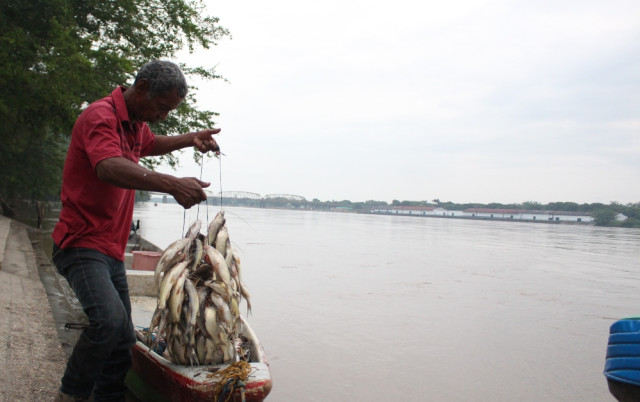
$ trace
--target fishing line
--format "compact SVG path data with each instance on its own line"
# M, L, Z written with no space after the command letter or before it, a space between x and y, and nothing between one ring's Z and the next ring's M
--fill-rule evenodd
M207 224L209 222L208 207L208 194L206 190L205 191L205 196L206 194L205 202L206 220ZM202 176L204 160L204 154L200 157L202 158L201 163L201 169L200 176L200 180L202 180Z
M220 198L220 210L222 210L222 200L223 196L222 189L222 169L221 165L222 155L225 155L221 153L218 158L219 160L219 178Z
M183 209L183 228L181 236L182 238L185 231L186 214L186 209Z
M203 170L204 158L204 154L201 154L200 157L200 175L199 180L202 181ZM202 203L198 203L197 210L197 214L196 219L199 219L199 214L200 204ZM208 215L207 217L207 222L208 220ZM206 191L205 194L206 196Z

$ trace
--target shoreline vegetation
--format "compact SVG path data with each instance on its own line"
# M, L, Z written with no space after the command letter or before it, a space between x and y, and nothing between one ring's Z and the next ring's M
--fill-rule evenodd
M370 200L363 202L353 202L349 200L335 201L322 201L315 199L309 201L302 197L281 195L265 197L248 196L232 197L209 197L208 205L216 205L261 208L373 214L396 215L429 218L436 218L509 221L536 223L593 225L607 227L640 228L640 203L622 204L614 201L609 204L595 203L556 202L545 204L536 202L512 203L508 204L494 203L490 204L442 202L436 199L429 201L404 201L394 200L390 202ZM0 210L4 216L15 218L34 227L41 229L45 215L51 220L51 211L61 207L60 199L52 199L42 201L18 200L0 202ZM176 203L173 197L153 195L139 191L136 195L136 202L165 203ZM591 220L569 221L558 219L551 220L543 216L560 215L590 216ZM486 213L473 216L457 213L471 210L496 210L494 217ZM525 215L535 211L539 215L537 221L521 217L512 218L511 215ZM456 212L456 214L446 213L415 213L430 210Z
M404 201L394 200L390 203L383 201L370 200L363 202L353 202L349 200L335 201L322 201L315 199L308 201L304 197L283 195L263 197L252 193L243 193L236 196L209 197L209 205L216 205L284 209L363 213L394 214L381 212L385 210L400 210L413 207L417 210L435 208L448 211L463 211L475 209L499 210L502 215L508 214L507 210L521 214L527 212L550 213L550 215L577 214L591 217L591 222L583 221L578 224L591 224L610 227L640 228L640 203L622 204L615 201L609 204L595 203L591 204L570 202L554 202L546 204L530 201L517 204L513 203L508 204L494 203L485 204L477 203L456 203L448 201L442 202L437 199L429 201ZM505 217L466 216L443 214L412 215L416 216L461 219L497 220L513 221L513 218ZM146 194L138 194L137 201L145 201L157 203L176 203L171 196L159 197ZM547 219L534 221L539 223L579 223L555 220L551 222ZM533 222L532 220L520 219L519 222ZM410 216L406 212L403 216Z

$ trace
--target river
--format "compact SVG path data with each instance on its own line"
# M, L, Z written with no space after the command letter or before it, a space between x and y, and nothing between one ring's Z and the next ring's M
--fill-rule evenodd
M241 254L245 283L250 290L253 310L248 319L261 341L271 364L274 385L269 401L419 401L607 401L611 399L603 372L609 326L617 319L640 314L640 230L575 225L504 222L248 208L225 208L231 243ZM195 207L187 211L175 204L136 203L133 219L140 219L142 236L163 248L177 239L194 219L211 220L220 207Z

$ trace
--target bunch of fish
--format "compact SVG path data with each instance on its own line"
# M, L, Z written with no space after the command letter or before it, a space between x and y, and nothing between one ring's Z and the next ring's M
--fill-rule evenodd
M247 312L251 311L250 296L241 279L241 269L240 258L231 245L223 211L221 210L209 224L206 236L200 233L202 222L198 220L192 224L184 238L179 239L167 247L157 265L154 277L158 291L156 310L152 317L148 333L148 344L157 346L162 337L167 345L163 355L175 364L192 365L203 365L236 362L241 354L239 337L240 303L243 297L247 304Z

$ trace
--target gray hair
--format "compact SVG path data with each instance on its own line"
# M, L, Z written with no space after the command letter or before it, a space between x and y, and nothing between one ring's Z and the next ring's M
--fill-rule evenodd
M149 99L161 94L172 91L174 88L182 99L187 95L188 87L185 78L178 65L170 61L154 60L142 66L135 78L134 85L141 79L146 79L149 84L149 90L148 95Z

